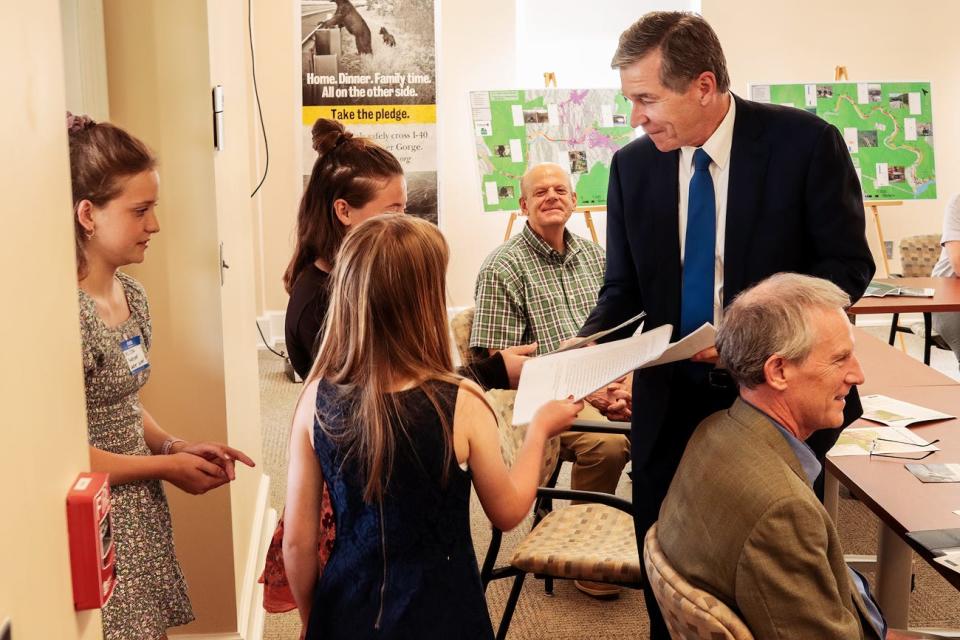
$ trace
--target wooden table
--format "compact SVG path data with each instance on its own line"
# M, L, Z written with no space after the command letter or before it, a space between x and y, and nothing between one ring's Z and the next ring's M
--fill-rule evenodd
M931 344L931 312L960 312L960 278L930 278L901 278L879 279L874 281L894 286L916 288L932 288L935 292L933 298L893 296L862 298L847 310L853 316L869 314L894 314L889 340L892 346L897 331L898 317L900 313L923 313L925 331L924 344L924 363L929 365Z
M957 385L955 381L942 373L899 351L899 357L891 361L890 348L887 343L858 327L855 331L856 352L865 373L866 381L861 388L861 393L883 393L875 389L898 387ZM864 389L874 389L871 391L864 391Z
M827 470L878 516L881 522L878 555L877 598L890 627L907 627L911 576L911 547L956 588L960 590L960 575L932 561L933 554L906 538L906 532L931 529L960 528L960 517L951 512L960 508L960 483L923 484L905 468L906 460L859 456L827 457ZM860 388L861 395L878 393L960 417L960 384L860 330L856 330L856 352L865 372L865 383ZM960 419L951 419L910 427L913 432L928 441L939 439L940 451L924 459L925 463L960 463ZM854 426L878 426L861 419Z

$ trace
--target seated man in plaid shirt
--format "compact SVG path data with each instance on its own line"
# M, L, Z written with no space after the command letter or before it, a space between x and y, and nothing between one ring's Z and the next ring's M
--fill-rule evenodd
M576 205L576 196L566 171L560 165L545 163L531 167L521 179L520 206L528 220L522 232L512 237L487 257L478 275L475 292L476 310L470 341L470 347L482 350L483 356L508 347L537 342L537 355L555 351L563 340L575 337L595 305L604 279L605 257L602 247L568 232L565 226ZM623 435L568 432L561 435L561 446L575 458L571 485L575 489L614 493L622 471L629 457L629 440ZM587 401L611 419L629 420L631 403L628 388L622 384L614 384L606 390L590 396ZM615 597L619 590L617 586L577 581L576 585L581 591L597 597Z

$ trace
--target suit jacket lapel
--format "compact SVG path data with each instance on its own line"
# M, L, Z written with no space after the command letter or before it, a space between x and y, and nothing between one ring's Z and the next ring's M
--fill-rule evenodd
M729 414L733 419L746 427L754 441L763 443L775 451L778 456L784 460L795 474L809 486L807 477L799 461L787 441L778 431L767 416L743 400L739 396L729 410Z
M679 189L678 167L680 152L678 151L663 153L657 152L657 161L655 165L655 175L650 177L657 188L651 190L652 195L650 204L653 215L653 232L648 240L651 244L651 254L656 258L657 285L659 296L659 305L665 316L658 318L652 316L650 320L673 324L675 333L679 327L681 275L679 238ZM651 323L652 327L659 326Z
M762 138L763 128L751 104L735 96L737 110L731 151L727 201L724 255L724 305L728 304L732 298L750 283L745 282L745 268L756 219L762 211L762 199L769 152Z

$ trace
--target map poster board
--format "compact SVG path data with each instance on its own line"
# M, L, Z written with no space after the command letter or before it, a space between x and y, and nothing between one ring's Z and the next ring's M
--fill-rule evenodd
M338 120L353 134L372 139L395 155L403 166L407 180L408 200L407 212L437 222L436 79L435 0L341 0L331 1L301 0L303 171L306 183L317 156L312 148L311 127L318 117Z
M481 181L481 190L484 212L519 211L520 179L528 167L543 162L555 162L569 170L573 187L577 194L579 207L605 208L610 165L614 153L635 137L634 129L629 125L630 105L617 89L538 89L532 90L471 91L470 100Z
M824 82L797 84L750 84L750 95L754 101L799 107L817 115L836 127L843 136L860 179L865 200L896 200L933 199L937 198L930 82Z

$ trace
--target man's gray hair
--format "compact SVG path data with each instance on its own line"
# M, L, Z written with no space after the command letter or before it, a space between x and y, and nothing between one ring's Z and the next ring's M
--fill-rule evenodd
M765 382L764 365L771 355L777 354L790 361L802 363L812 350L816 336L810 316L816 311L842 310L850 305L850 297L831 281L793 273L778 273L742 292L725 311L723 321L717 335L716 344L721 361L735 381L744 387L753 388Z
M730 83L724 54L718 38L708 23L700 15L690 12L661 11L647 13L621 34L617 49L611 63L612 68L621 69L638 61L657 49L661 51L662 59L659 79L662 85L676 92L684 92L691 82L706 70L712 72L716 78L717 90L722 93L727 92Z

